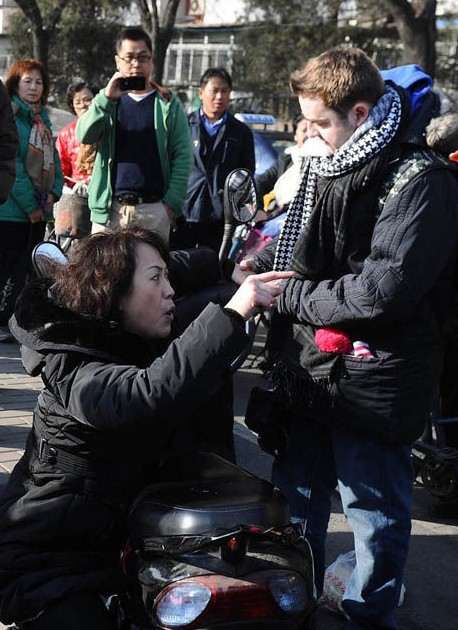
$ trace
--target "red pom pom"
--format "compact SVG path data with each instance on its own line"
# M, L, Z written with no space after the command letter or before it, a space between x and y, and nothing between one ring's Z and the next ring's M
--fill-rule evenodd
M353 346L350 338L346 333L329 328L320 328L315 333L315 342L321 351L340 354L349 354L351 351Z

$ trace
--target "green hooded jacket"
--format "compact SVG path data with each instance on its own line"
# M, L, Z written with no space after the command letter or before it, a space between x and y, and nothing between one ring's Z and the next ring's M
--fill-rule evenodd
M157 91L154 101L154 124L165 186L165 191L162 202L174 210L176 218L182 214L182 208L187 191L188 177L193 159L190 135L186 116L181 103L177 96L153 83ZM94 98L89 109L77 122L76 135L79 141L85 144L97 143L98 147L93 172L89 186L89 206L91 210L91 221L100 224L107 224L112 198L112 187L111 176L115 154L117 101L108 99L103 88Z

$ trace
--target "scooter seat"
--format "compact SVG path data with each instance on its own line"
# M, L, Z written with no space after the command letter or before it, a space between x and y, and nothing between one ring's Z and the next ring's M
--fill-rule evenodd
M190 460L180 461L171 480L153 484L144 489L131 506L129 518L129 532L132 537L138 538L200 535L216 529L230 530L241 525L266 528L287 526L289 522L289 511L285 498L272 484L251 474L218 456L210 453L201 453Z

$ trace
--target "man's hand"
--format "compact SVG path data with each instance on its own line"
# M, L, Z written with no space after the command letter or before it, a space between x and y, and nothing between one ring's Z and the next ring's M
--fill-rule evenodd
M256 273L256 268L253 261L246 259L235 265L234 269L231 276L231 280L237 284L240 285L245 281L247 277Z
M244 318L248 319L266 308L272 308L276 306L276 299L282 292L282 281L291 277L294 273L289 271L279 272L272 271L257 275L253 274L246 278L246 279L231 299L226 305L226 307L236 311Z
M121 90L119 83L119 79L127 78L121 72L117 71L113 75L109 81L105 89L105 95L108 99L112 100L116 100L120 99L125 92Z

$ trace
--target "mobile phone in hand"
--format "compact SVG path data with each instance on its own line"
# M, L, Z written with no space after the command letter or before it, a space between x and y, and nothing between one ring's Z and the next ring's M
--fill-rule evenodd
M132 91L141 90L145 89L146 82L145 77L141 76L131 76L129 77L121 78L119 81L119 86L122 91Z

